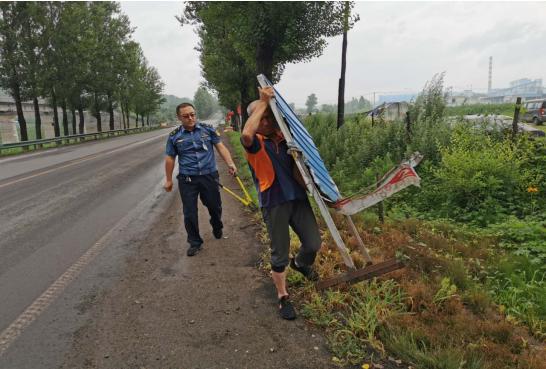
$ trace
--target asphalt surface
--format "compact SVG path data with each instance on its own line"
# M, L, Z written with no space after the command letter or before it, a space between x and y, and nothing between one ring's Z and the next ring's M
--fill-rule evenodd
M63 350L70 344L69 333L76 329L78 312L72 308L78 305L82 295L109 282L111 278L85 278L78 282L81 273L107 273L118 268L127 249L110 247L115 243L138 236L139 229L145 229L151 217L141 217L143 213L158 205L162 194L163 156L166 136L170 130L163 130L76 145L32 154L0 159L0 368L30 368L53 367L60 361ZM98 263L98 259L109 253L111 257Z
M258 240L261 228L259 218L249 212L235 199L222 192L224 229L224 237L218 240L213 238L205 208L199 207L201 233L205 242L203 251L193 258L187 258L180 197L176 189L167 194L163 189L163 155L168 129L67 147L43 152L0 159L0 369L85 368L155 368L160 369L267 368L311 369L333 367L325 339L301 319L290 322L279 319L273 283L258 267L264 247ZM236 191L237 185L220 158L218 164L222 183Z

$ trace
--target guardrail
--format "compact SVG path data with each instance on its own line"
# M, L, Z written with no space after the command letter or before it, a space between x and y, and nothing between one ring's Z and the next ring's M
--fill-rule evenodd
M57 146L70 143L72 141L80 142L85 141L92 137L92 140L97 140L101 138L115 136L119 136L125 134L150 131L160 128L160 126L144 126L142 127L125 129L113 130L83 134L70 135L38 140L26 141L12 143L0 144L0 156L4 150L18 148L29 148L33 146L35 150L39 146L51 143L55 143Z

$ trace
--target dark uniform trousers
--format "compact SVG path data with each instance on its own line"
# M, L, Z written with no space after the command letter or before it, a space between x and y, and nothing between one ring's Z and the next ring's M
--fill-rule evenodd
M210 174L204 175L189 176L181 174L177 176L179 188L183 206L184 222L187 235L187 241L191 247L200 247L203 241L199 234L198 211L198 207L197 200L199 195L202 202L208 210L210 215L210 224L214 230L221 230L223 226L221 219L222 208L218 182L219 176L217 171Z

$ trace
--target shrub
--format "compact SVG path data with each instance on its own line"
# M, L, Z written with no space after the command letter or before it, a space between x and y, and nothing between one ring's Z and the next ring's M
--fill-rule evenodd
M485 134L478 134L465 127L457 127L451 139L450 145L441 149L441 161L438 167L432 170L433 177L424 188L422 206L424 211L433 214L437 217L443 217L465 222L475 223L479 225L484 225L498 221L504 217L510 210L509 205L516 195L519 185L522 181L521 162L509 141L495 141Z

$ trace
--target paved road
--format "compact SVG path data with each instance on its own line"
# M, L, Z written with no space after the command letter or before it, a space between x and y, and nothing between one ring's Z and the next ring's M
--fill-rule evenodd
M163 175L163 153L168 129L66 147L38 153L0 159L0 368L23 368L56 367L69 341L69 334L80 325L78 306L82 296L87 296L111 280L125 254L130 252L130 240L139 238L139 231L143 230L154 216L158 216L164 196L161 186ZM83 274L94 274L94 278L79 278ZM116 248L116 243L126 245Z

